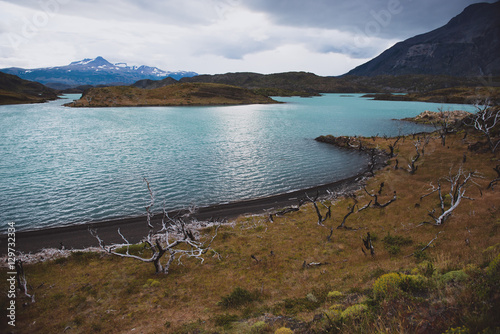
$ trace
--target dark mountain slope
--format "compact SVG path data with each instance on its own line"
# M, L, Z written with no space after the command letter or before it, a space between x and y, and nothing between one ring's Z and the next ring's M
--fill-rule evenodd
M425 74L440 75L469 76L500 75L500 1L492 4L482 3L470 5L460 14L449 21L445 26L424 34L413 37L395 45L370 61L351 70L347 75L369 76L384 75Z
M57 99L57 95L54 90L39 83L22 79L14 75L7 74L0 72L0 105L7 104L39 103Z

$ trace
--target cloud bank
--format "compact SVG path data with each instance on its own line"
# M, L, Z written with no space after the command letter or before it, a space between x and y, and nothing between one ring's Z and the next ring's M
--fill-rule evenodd
M354 0L342 1L320 0L175 0L157 1L135 0L0 0L0 68L13 66L27 68L64 65L76 60L101 56L112 62L124 61L136 65L145 64L167 70L188 70L207 74L249 71L263 73L294 71L307 71L322 75L340 75L374 57L398 41L438 28L460 13L465 7L478 1L462 0L419 0Z

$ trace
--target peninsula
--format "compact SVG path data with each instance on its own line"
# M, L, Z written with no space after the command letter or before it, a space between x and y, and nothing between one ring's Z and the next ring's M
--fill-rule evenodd
M268 97L257 94L248 89L224 84L204 83L180 83L152 89L145 89L129 86L123 86L96 88L92 88L84 92L80 99L64 105L71 107L122 107L145 106L192 106L225 105L264 104L280 103Z

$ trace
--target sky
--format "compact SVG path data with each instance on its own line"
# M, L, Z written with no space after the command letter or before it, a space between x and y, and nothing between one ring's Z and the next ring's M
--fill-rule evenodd
M101 56L113 63L124 62L129 64L154 66L167 71L185 70L205 74L236 72L256 72L265 74L292 71L305 71L325 76L343 74L376 56L399 41L433 30L445 24L469 5L480 1L466 0L82 0L0 0L0 68L13 67L34 68L66 65L74 61Z

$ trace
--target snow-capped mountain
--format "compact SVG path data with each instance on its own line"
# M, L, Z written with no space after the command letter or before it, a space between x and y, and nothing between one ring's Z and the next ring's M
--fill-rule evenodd
M144 65L138 66L130 66L125 63L121 62L113 64L100 56L94 59L87 58L82 60L73 62L65 66L52 67L32 69L10 68L0 69L1 72L16 75L24 79L39 82L49 87L57 89L62 89L74 87L82 85L128 85L142 79L159 80L170 77L178 80L183 77L190 77L198 75L194 72L180 71L174 72L162 70L156 67L152 67Z

